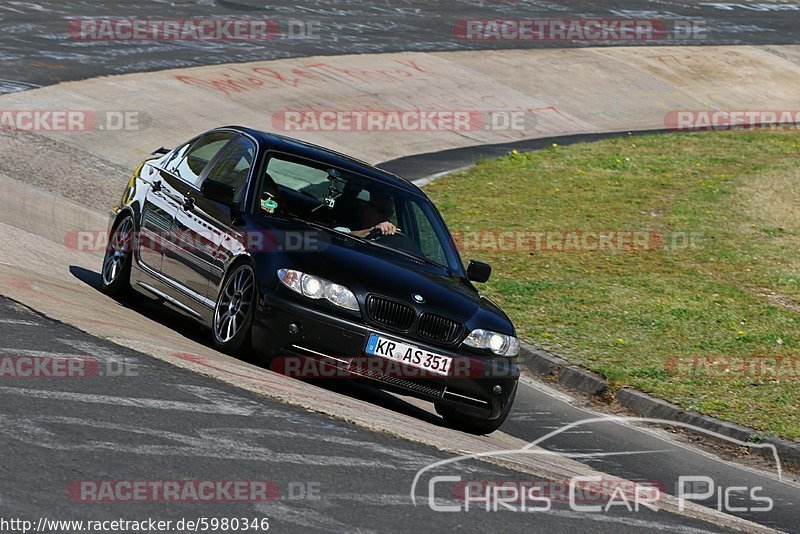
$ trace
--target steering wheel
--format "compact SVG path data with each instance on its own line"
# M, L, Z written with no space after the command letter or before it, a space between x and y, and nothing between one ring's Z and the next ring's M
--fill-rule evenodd
M391 237L394 235L402 237L406 237L404 233L399 229L396 230L395 234L385 234L378 228L373 228L370 232L365 238L366 239L377 240L382 238Z
M385 235L378 229L374 229L368 234L366 238L376 241L385 241L384 244L396 249L425 257L421 249L410 237L398 229L395 234L389 234Z

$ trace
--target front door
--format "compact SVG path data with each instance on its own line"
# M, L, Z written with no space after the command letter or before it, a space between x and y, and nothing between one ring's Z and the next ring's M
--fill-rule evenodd
M253 164L256 151L256 145L245 136L240 135L232 139L202 173L198 185L185 193L172 225L173 241L179 247L174 254L164 255L163 273L204 298L208 297L209 280L214 287L219 284L229 259L225 253L228 248L221 246L231 230L232 217L230 207L205 198L200 192L200 184L206 179L218 181L233 186L236 191L235 201L240 201L243 197Z
M204 303L208 282L208 269L200 264L199 259L205 257L206 252L204 238L210 234L210 230L201 230L198 224L192 224L187 228L186 219L195 216L192 201L200 197L199 184L203 174L223 151L225 146L238 134L224 131L205 134L195 141L182 159L166 170L164 174L165 190L169 198L174 198L175 210L172 215L169 243L165 249L161 270L162 274L170 279L190 297L199 302Z

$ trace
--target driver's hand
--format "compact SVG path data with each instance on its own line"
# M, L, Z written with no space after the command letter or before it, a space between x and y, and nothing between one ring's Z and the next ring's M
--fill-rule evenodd
M399 230L396 226L390 222L384 221L374 226L371 230L379 229L383 235L393 235Z

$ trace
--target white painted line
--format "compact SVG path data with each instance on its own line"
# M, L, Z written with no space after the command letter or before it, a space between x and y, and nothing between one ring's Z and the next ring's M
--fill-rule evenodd
M246 440L256 438L270 437L286 441L294 439L323 442L364 450L396 459L408 464L409 467L413 465L426 465L435 460L435 457L425 454L384 445L365 439L364 440L313 432L296 432L285 430L275 430L260 428L221 428L213 430L216 436L216 430L223 437Z
M354 456L339 456L332 454L308 454L279 451L221 435L218 429L198 428L190 431L188 435L172 431L71 417L53 416L9 416L0 414L0 434L33 447L62 451L85 451L94 457L103 452L117 455L130 454L170 457L208 458L299 465L367 469L378 469L382 472L403 470L414 471L416 467L398 463L364 458L363 449L354 449ZM117 441L98 441L94 437L98 428L111 430L115 436L133 435L157 438L158 444L125 443ZM52 430L54 425L64 425L73 427L73 431L66 440ZM85 441L76 443L73 434L81 435L81 429L85 429ZM283 445L278 439L277 445Z
M135 362L139 363L139 359L134 357L125 357L105 347L94 343L67 339L58 339L57 341L74 348L82 353L87 354L95 358L99 362L115 364L122 364Z
M16 319L6 319L0 318L0 324L22 325L25 326L41 326L40 324L32 321Z
M473 165L469 165L461 167L455 169L441 172L425 177L423 177L413 180L414 184L421 188L427 185L440 178L453 174L465 171L475 166Z
M571 458L596 458L620 456L637 455L654 454L675 452L674 449L665 449L663 450L659 450L633 451L629 452L625 451L619 452L600 452L578 453L562 452L562 455Z
M24 349L20 349L8 347L0 347L0 356L24 356L34 358L66 359L83 358L87 358L87 355L61 353Z
M577 400L576 398L566 394L542 382L538 381L527 375L521 374L519 382L522 384L536 390L546 394L551 397L563 402L573 405Z
M211 402L207 403L196 403L159 399L135 398L36 389L11 387L0 387L0 394L17 395L40 399L108 405L160 410L169 410L209 414L222 414L229 415L250 416L257 412L258 405L226 395L209 388L193 388L177 385L176 387L205 398ZM204 395L202 390L207 390Z

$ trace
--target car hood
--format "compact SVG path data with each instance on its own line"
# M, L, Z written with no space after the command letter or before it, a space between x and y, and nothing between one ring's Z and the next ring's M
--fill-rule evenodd
M405 303L416 309L417 313L432 312L457 320L472 329L482 328L513 335L513 326L503 311L488 299L482 297L469 282L457 275L451 275L445 270L381 247L337 233L310 227L312 235L318 236L317 245L304 247L311 250L287 252L280 255L280 265L273 263L272 268L289 268L318 276L347 287L355 293L363 306L368 295L375 294ZM422 296L424 303L415 302L414 295Z

